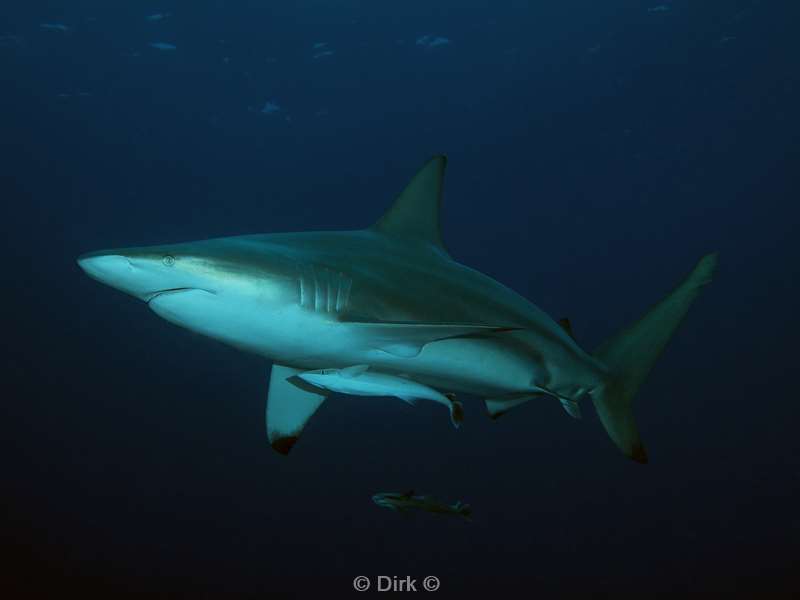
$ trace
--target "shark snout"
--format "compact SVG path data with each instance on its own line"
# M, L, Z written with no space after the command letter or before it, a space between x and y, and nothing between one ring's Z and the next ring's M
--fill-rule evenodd
M79 256L76 263L91 277L105 283L109 280L119 276L123 273L132 271L133 267L130 261L127 257L115 254L95 253L89 253Z
M194 287L175 275L174 269L164 265L163 259L133 254L116 250L87 253L78 257L77 262L81 269L90 277L104 284L143 300L151 298L155 293L165 290L187 287Z

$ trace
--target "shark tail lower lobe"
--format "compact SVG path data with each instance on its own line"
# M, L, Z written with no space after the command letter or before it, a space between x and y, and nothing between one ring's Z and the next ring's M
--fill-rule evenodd
M715 252L703 257L688 276L669 294L652 308L640 319L605 342L593 354L609 368L610 376L605 384L592 392L593 401L600 419L612 440L625 455L640 463L648 463L648 457L639 435L632 408L633 398L667 343L681 322L702 287L710 282L717 263L717 256Z

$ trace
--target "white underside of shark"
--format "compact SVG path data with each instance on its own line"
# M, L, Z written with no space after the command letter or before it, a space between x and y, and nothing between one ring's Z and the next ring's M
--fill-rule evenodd
M147 302L154 312L170 322L274 361L266 413L268 438L275 449L287 454L330 391L363 394L372 378L376 395L413 396L398 389L407 384L423 397L452 406L450 393L460 392L483 397L489 414L495 417L533 398L557 399L571 416L580 417L580 402L590 398L614 443L627 455L641 463L648 461L632 413L632 398L702 286L709 282L717 260L714 254L704 257L687 278L644 316L589 355L577 345L567 324L556 322L523 297L490 278L453 260L442 245L438 220L446 159L437 155L422 168L384 216L369 229L242 236L187 243L96 252L79 257L79 265L92 277ZM368 367L361 384L312 385L301 375L310 371L347 369L359 364Z

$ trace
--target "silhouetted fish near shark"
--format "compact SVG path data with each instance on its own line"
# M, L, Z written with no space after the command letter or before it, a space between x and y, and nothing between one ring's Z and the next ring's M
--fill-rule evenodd
M373 226L358 230L266 234L223 238L170 245L109 250L82 255L77 262L91 277L143 300L156 314L182 327L273 360L266 413L268 439L277 451L288 454L307 422L326 398L327 391L296 384L298 373L321 369L341 369L364 364L378 372L411 380L432 388L483 396L489 415L496 416L534 398L557 400L575 417L580 401L591 399L611 439L628 456L639 462L648 462L633 416L632 403L635 394L702 287L711 280L717 255L704 256L685 280L640 319L591 353L583 352L567 330L526 299L487 276L451 259L440 236L439 217L446 158L436 155L418 172L388 211Z
M459 516L471 522L472 510L470 505L463 504L459 501L452 505L445 504L437 501L430 496L420 495L414 495L413 490L403 493L387 492L375 494L372 499L376 505L396 511L401 512L406 512L415 510L433 513Z

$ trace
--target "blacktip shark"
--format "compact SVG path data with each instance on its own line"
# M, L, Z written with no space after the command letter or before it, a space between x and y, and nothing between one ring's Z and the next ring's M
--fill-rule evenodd
M287 454L327 395L327 391L296 385L299 372L367 365L372 371L409 379L438 390L482 396L490 416L497 416L531 399L557 400L574 416L581 401L591 400L610 438L625 455L642 464L648 461L632 412L633 397L703 286L710 282L717 261L715 253L704 256L682 282L638 320L588 354L580 348L567 329L523 297L489 277L454 260L446 250L440 234L439 219L446 159L437 155L424 165L382 217L367 229L247 235L167 245L116 249L90 253L77 258L80 266L90 277L142 300L156 314L176 325L273 360L266 413L268 439L275 450Z
M405 512L416 510L440 514L447 514L461 517L471 522L472 509L470 505L464 504L459 501L452 505L442 503L429 496L421 495L415 495L413 490L404 493L386 492L373 495L373 502L378 506L400 512Z
M318 388L345 394L364 396L394 396L412 405L416 405L418 399L427 399L444 405L449 411L452 424L457 428L463 420L463 407L453 394L444 394L432 388L405 377L373 372L368 372L370 365L355 365L344 369L323 369L299 373L297 377Z

